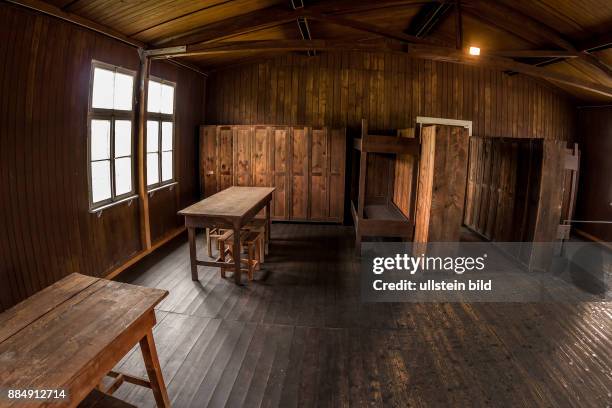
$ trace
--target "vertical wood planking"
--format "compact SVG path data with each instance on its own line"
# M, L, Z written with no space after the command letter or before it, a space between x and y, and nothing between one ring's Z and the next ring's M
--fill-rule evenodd
M142 249L140 235L140 211L136 202L121 204L103 211L100 217L89 212L87 168L87 108L89 95L91 63L94 59L138 72L140 62L135 48L80 27L24 8L2 3L0 7L0 24L3 28L3 39L0 43L0 58L8 62L0 68L0 171L0 226L3 232L0 242L0 256L3 261L0 270L0 310L7 308L73 271L96 276L104 276ZM178 158L176 169L179 185L169 194L156 193L153 211L160 221L151 220L151 231L161 235L181 224L176 215L177 198L182 203L193 202L197 195L197 128L202 122L202 104L204 93L204 80L201 76L160 61L152 65L157 75L177 83L177 145L175 149Z
M477 136L552 139L569 140L573 139L573 101L562 92L546 84L522 75L510 76L490 69L417 59L399 55L351 52L347 53L324 53L311 57L293 54L216 72L211 75L211 82L216 85L207 88L207 123L216 124L231 123L249 125L268 123L283 125L346 127L350 130L358 130L361 118L367 118L373 129L387 130L414 127L416 116L446 117L473 121L473 134ZM265 113L265 122L259 121L263 109Z

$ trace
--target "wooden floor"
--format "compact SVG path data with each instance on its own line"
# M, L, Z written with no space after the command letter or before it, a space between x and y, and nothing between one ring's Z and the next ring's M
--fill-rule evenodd
M307 406L387 406L478 407L483 406L612 407L612 306L605 303L564 304L419 304L360 304L358 271L351 246L353 238L350 228L336 226L273 224L272 245L265 269L256 274L257 281L242 288L220 278L217 270L199 267L200 284L190 280L188 246L181 238L121 276L123 281L170 290L170 295L158 306L158 322L154 334L168 391L174 407ZM141 407L155 405L149 390L125 383L115 395ZM145 377L146 373L137 348L120 363L118 369ZM204 257L202 244L198 256Z

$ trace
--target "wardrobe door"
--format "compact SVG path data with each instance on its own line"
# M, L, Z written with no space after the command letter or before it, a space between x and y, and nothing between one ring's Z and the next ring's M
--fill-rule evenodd
M271 174L271 168L272 164L271 155L270 130L268 127L262 126L254 126L252 134L252 154L253 186L266 187L272 185Z
M233 130L234 154L234 186L251 186L252 182L251 155L252 127L248 126L234 126Z
M328 139L329 151L328 155L329 161L328 181L329 201L329 221L343 222L344 218L345 175L346 151L346 130L344 129L331 129L328 134Z
M309 196L308 189L308 180L309 176L308 171L309 163L309 135L308 128L303 128L293 127L291 133L291 199L290 218L293 220L306 220L308 217L308 200Z
M288 203L290 190L288 181L289 177L289 168L290 132L288 127L271 127L270 132L272 147L271 165L272 171L272 184L275 188L272 200L272 217L276 219L289 219L289 208Z
M200 126L200 174L201 192L204 198L216 193L218 191L217 168L217 126Z
M230 187L233 185L233 132L231 126L219 126L217 129L218 139L218 171L217 169L218 177L218 190L220 191Z
M309 190L310 196L309 202L310 204L310 210L309 219L322 221L328 219L329 209L329 190L327 174L328 170L328 133L326 128L321 129L311 129L311 162L309 178L310 186Z

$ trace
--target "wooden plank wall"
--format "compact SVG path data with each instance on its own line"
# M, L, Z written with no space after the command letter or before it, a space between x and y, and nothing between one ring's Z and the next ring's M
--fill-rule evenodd
M0 232L0 310L9 307L73 271L102 277L141 250L139 209L137 203L119 205L104 211L100 217L88 212L88 199L86 123L91 61L95 59L134 70L139 69L139 59L135 48L66 22L15 6L0 3L0 10L0 60L4 61L0 73ZM178 115L180 171L179 203L186 203L196 195L195 171L196 129L186 122L200 123L204 82L180 70L175 70L176 76L168 79L177 81L177 110L194 112ZM165 192L152 197L151 206L153 240L178 224L174 220L166 221L176 199L173 193ZM153 73L170 76L175 67L163 68L154 63ZM191 133L194 137L190 141L183 137Z
M205 81L202 75L166 62L153 61L151 65L151 75L176 83L175 144L175 151L174 155L176 178L180 183L172 189L159 190L149 197L151 233L152 242L159 240L177 228L184 225L184 219L178 216L177 211L198 200L199 194L198 156L199 132L199 127L203 119L203 106Z
M579 186L575 219L579 220L612 221L612 183L610 182L612 171L612 107L600 107L596 108L585 108L579 109L578 119L579 129L577 136L581 154L579 181ZM574 226L594 239L606 242L612 242L612 224L594 223L581 223Z
M521 138L539 138L571 140L574 132L574 109L572 100L560 91L549 85L521 75L510 75L484 68L415 59L399 55L388 55L376 53L323 53L314 57L290 54L259 62L231 67L212 74L209 78L207 89L207 124L245 124L268 123L315 126L346 127L351 131L358 131L361 118L368 118L371 129L392 129L415 127L416 115L473 120L473 135Z

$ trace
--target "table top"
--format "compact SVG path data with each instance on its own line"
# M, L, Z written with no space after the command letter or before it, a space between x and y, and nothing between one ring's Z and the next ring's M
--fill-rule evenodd
M241 218L246 216L251 210L270 196L275 189L274 187L243 187L233 186L219 192L180 211L178 215L191 216L209 216L233 218Z
M152 310L168 293L164 290L142 287L74 273L0 314L0 389L67 389L72 381L80 376L102 351L110 347L120 334L130 329L143 316Z

